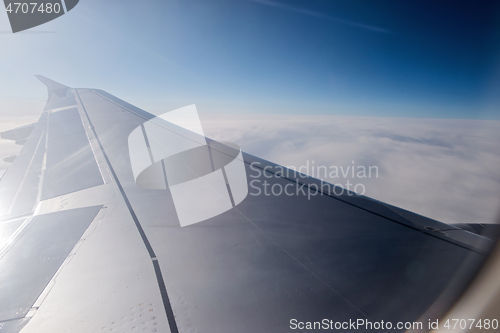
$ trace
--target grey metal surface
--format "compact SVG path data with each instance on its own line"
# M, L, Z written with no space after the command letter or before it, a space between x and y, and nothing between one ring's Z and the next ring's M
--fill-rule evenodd
M98 91L78 90L79 95L112 166L160 263L179 331L194 329L205 332L269 332L288 331L290 319L314 321L330 318L340 321L359 318L389 321L416 321L442 295L447 295L430 316L438 317L455 298L485 258L479 250L420 226L379 202L362 197L316 195L309 200L306 195L284 196L249 196L236 208L214 218L186 228L180 228L169 191L141 189L134 182L130 165L123 162L128 153L127 136L137 125L151 117L115 100ZM263 174L256 179L284 187L292 181L272 174ZM258 159L245 154L245 162ZM453 285L454 291L446 290ZM247 174L254 172L247 168Z
M38 141L36 148L23 179L21 188L19 187L9 210L9 214L14 216L27 213L30 213L34 211L37 201L41 186L41 182L43 163L46 152L46 131L45 129Z
M11 163L14 161L17 155L13 155L13 156L4 157L3 160L4 162Z
M500 225L498 224L489 224L471 223L467 224L463 223L458 223L460 224L454 224L454 226L482 236L488 238L492 240L496 240L498 237L500 233Z
M77 108L71 108L49 114L48 127L47 160L46 171L44 176L45 180L43 185L42 200L91 187L100 185L104 183L96 161L87 137L85 133L79 113Z
M30 124L26 125L0 133L0 138L5 139L17 141L22 140L28 138L32 131L35 125L35 122L34 124Z
M27 142L23 147L11 166L6 172L0 182L0 216L13 213L11 209L18 211L23 209L16 207L16 201L20 199L23 203L20 206L28 207L26 212L31 212L36 201L27 202L37 194L40 181L41 165L45 148L45 140L47 113L42 113L41 117L34 127ZM32 192L28 197L22 197L18 195L22 191Z
M19 217L15 218L0 220L0 259L5 247L8 246L10 241L16 232L23 224L29 217Z
M23 319L14 320L0 323L0 331L3 333L17 333L21 331L28 322L30 320L28 319L23 318Z
M43 215L35 216L15 243L3 257L0 261L0 322L24 317L68 255L101 208L101 206L94 206Z
M49 98L44 110L51 110L53 109L76 105L76 102L73 95L69 92L62 97L57 96L55 93L50 93Z
M79 114L77 107L50 113L48 125L49 129L48 134L48 140L52 140L63 137L67 136L81 133L85 133Z
M153 265L129 212L119 193L112 191L103 201L107 204L99 213L81 239L77 248L72 252L71 256L58 273L50 292L36 305L39 307L22 333L59 332L84 333L95 332L147 332L168 333L169 329ZM81 198L88 198L98 188L92 188L66 196L68 205L81 203Z
M69 87L59 83L40 75L35 75L39 80L47 86L48 92L48 100L45 106L44 111L60 108L68 106L76 105L76 101L74 95L70 91Z
M51 110L48 129L47 172L42 180L45 193L37 211L63 211L36 217L45 221L45 227L37 220L0 261L1 273L11 286L0 287L0 313L12 318L12 307L22 309L21 316L33 305L32 296L41 290L31 286L46 284L64 258L64 250L60 250L56 260L43 263L43 257L29 254L51 243L62 216L78 210L65 210L64 206L88 205L88 195L106 206L88 229L71 261L59 270L56 283L38 303L36 311L22 332L87 332L117 330L128 331L175 332L290 332L289 320L318 321L327 318L336 321L367 319L374 321L416 321L439 317L458 296L483 261L492 241L480 236L365 197L335 194L333 190L309 191L320 181L293 173L284 175L276 165L248 154L243 155L249 184L255 180L268 185L301 189L293 195L255 195L253 187L243 202L227 212L202 222L181 228L169 189L163 185L144 188L137 185L131 167L127 138L132 130L154 116L101 90L73 89L42 77L51 95L46 109ZM42 136L44 127L38 123L24 148L35 157L35 134ZM19 162L21 172L13 171L8 186L19 184L29 168ZM210 139L210 147L222 162L232 156ZM104 187L91 187L100 184L95 172L107 171L111 179ZM22 280L13 282L4 268L25 273ZM33 262L27 268L19 258L22 247L28 251L27 261ZM16 228L0 224L7 236ZM164 177L151 177L150 182L165 181ZM71 239L76 241L82 234L72 233ZM3 300L18 294L20 300ZM95 161L97 155L103 156L98 166ZM42 276L35 274L30 269L41 270ZM79 208L85 212L97 207ZM251 163L259 163L259 168L252 167ZM84 230L85 222L77 223ZM185 163L193 159L186 155Z

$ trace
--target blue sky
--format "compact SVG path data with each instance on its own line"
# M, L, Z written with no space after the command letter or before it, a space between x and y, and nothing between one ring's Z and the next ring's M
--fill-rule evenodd
M130 0L115 1L81 0L75 9L58 19L23 33L11 34L6 12L0 12L0 115L39 113L45 94L44 88L32 75L41 74L70 86L101 88L142 108L157 113L196 103L200 112L227 113L306 114L443 118L500 119L500 1L484 1L480 3L468 1L368 1L198 0L194 1Z

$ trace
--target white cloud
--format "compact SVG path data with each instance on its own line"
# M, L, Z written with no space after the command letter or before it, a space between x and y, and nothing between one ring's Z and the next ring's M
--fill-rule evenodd
M321 116L249 115L212 115L201 114L203 128L207 136L216 140L237 143L244 151L282 165L299 167L313 161L316 166L353 166L374 166L378 167L379 177L361 179L349 177L350 183L362 183L366 189L365 195L447 223L492 223L498 218L500 199L500 121L455 120ZM12 141L0 139L0 170L7 168L11 165L2 161L4 157L18 154L21 148ZM36 121L36 117L2 117L0 121L0 132ZM324 178L328 182L345 184L346 179Z
M379 177L367 179L349 179L356 183L363 183L366 188L365 195L447 223L493 223L498 218L500 199L500 121L495 121L357 117L320 116L250 115L202 115L202 123L207 136L219 141L235 142L241 146L243 151L286 166L299 166L314 162L316 166L348 166L353 165L378 166ZM324 179L333 183L345 183L346 179Z

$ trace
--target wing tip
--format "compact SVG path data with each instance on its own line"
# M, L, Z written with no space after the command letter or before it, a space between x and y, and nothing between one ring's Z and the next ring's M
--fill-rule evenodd
M52 80L44 76L38 74L34 76L43 83L47 88L49 93L52 92L69 89L71 87L69 87L58 82Z

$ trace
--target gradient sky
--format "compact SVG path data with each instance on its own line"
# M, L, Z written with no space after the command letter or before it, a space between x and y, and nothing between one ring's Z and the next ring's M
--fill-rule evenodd
M45 88L32 75L41 74L70 86L101 88L155 114L196 103L200 112L227 113L247 113L306 114L443 118L500 119L500 1L381 1L187 0L81 0L75 9L58 19L22 33L12 34L5 11L0 11L0 116L40 114L46 95Z

